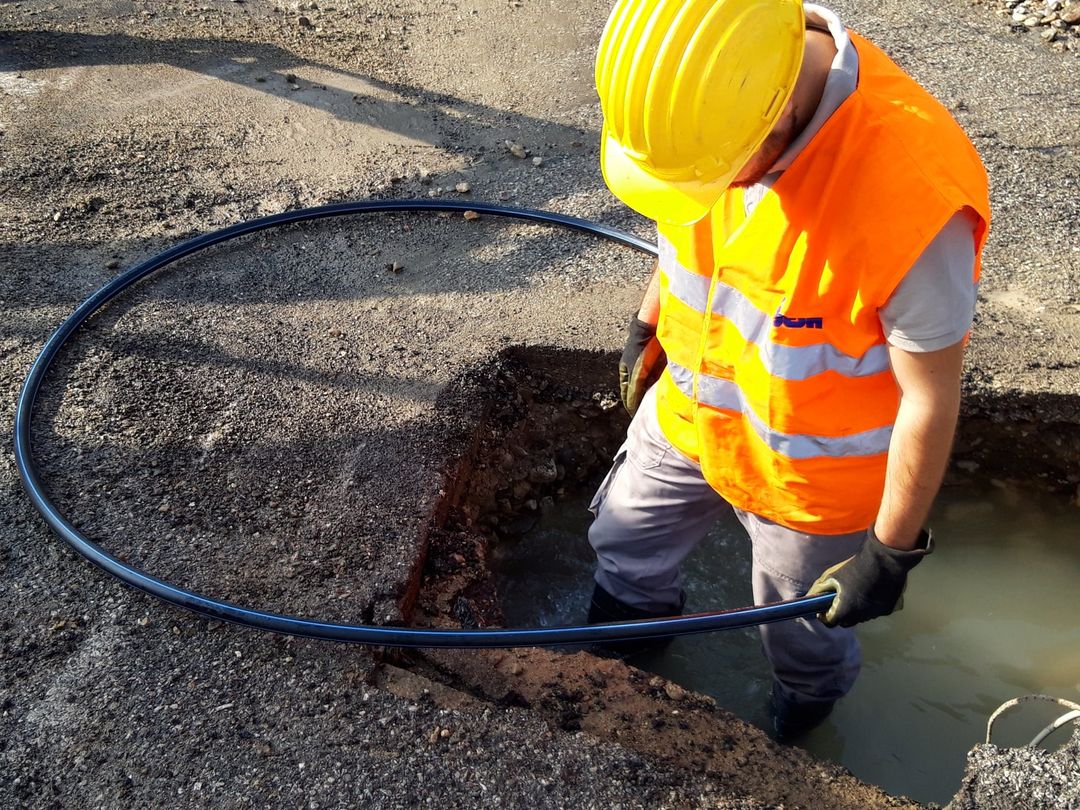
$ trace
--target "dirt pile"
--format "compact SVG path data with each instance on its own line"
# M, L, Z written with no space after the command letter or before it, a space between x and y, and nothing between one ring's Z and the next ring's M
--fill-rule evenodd
M992 745L979 745L970 752L965 776L956 797L948 806L948 810L1011 810L1018 807L1061 808L1075 807L1080 800L1080 730L1076 730L1067 744L1052 753L1038 748L1013 748L1005 749Z

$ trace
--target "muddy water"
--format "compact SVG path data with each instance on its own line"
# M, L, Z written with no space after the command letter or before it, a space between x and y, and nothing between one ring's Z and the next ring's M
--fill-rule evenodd
M1006 488L987 485L944 489L932 519L939 549L912 575L902 612L864 626L860 631L865 661L861 679L827 722L802 743L814 755L844 764L859 778L921 801L948 802L960 784L966 751L984 739L987 718L1004 700L1036 691L1076 699L1080 696L1080 507ZM510 625L555 625L581 622L591 588L592 554L585 539L589 518L586 498L560 502L530 534L496 548L495 566ZM665 653L632 662L695 690L714 696L720 705L749 721L765 728L769 672L759 652L756 631L736 631L677 639ZM688 610L694 612L751 604L749 546L739 525L732 516L722 521L686 564ZM1007 745L1023 745L1060 712L1035 707L1004 717L995 727L994 742ZM1047 743L1058 744L1069 735L1060 730Z

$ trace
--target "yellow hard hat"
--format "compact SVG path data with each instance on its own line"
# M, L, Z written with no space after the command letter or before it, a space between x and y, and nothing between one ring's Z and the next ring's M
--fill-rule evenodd
M653 220L685 225L703 218L774 127L793 90L802 61L805 20L801 0L618 0L603 31L594 74L604 116L601 150L602 173L611 191L630 207Z

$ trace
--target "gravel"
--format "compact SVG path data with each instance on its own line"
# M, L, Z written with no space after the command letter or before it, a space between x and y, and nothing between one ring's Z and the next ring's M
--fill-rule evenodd
M1056 751L1048 751L1041 748L1000 748L994 745L978 745L969 753L966 772L960 789L948 810L1012 810L1022 807L1026 810L1067 810L1080 806L1080 727L1076 728L1070 740Z

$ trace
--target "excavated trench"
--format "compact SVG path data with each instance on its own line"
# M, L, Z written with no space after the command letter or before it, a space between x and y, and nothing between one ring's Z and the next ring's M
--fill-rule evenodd
M440 404L455 408L455 400L485 394L484 414L469 444L448 476L448 487L431 527L426 561L403 600L402 613L420 625L481 627L507 626L504 608L514 584L498 578L492 552L502 544L518 542L565 503L588 497L623 438L628 420L617 400L614 355L542 348L509 349L450 388ZM558 727L616 741L642 754L719 779L736 795L783 806L876 807L908 806L909 802L860 781L839 765L818 761L801 749L775 745L761 730L717 705L713 698L623 663L581 650L528 649L505 651L435 651L403 655L395 660L448 685L487 700L528 707ZM1080 475L1080 432L1073 423L1041 420L1046 404L984 401L967 404L947 484L961 486L989 479L998 487L1017 485L1057 493L1075 494Z

